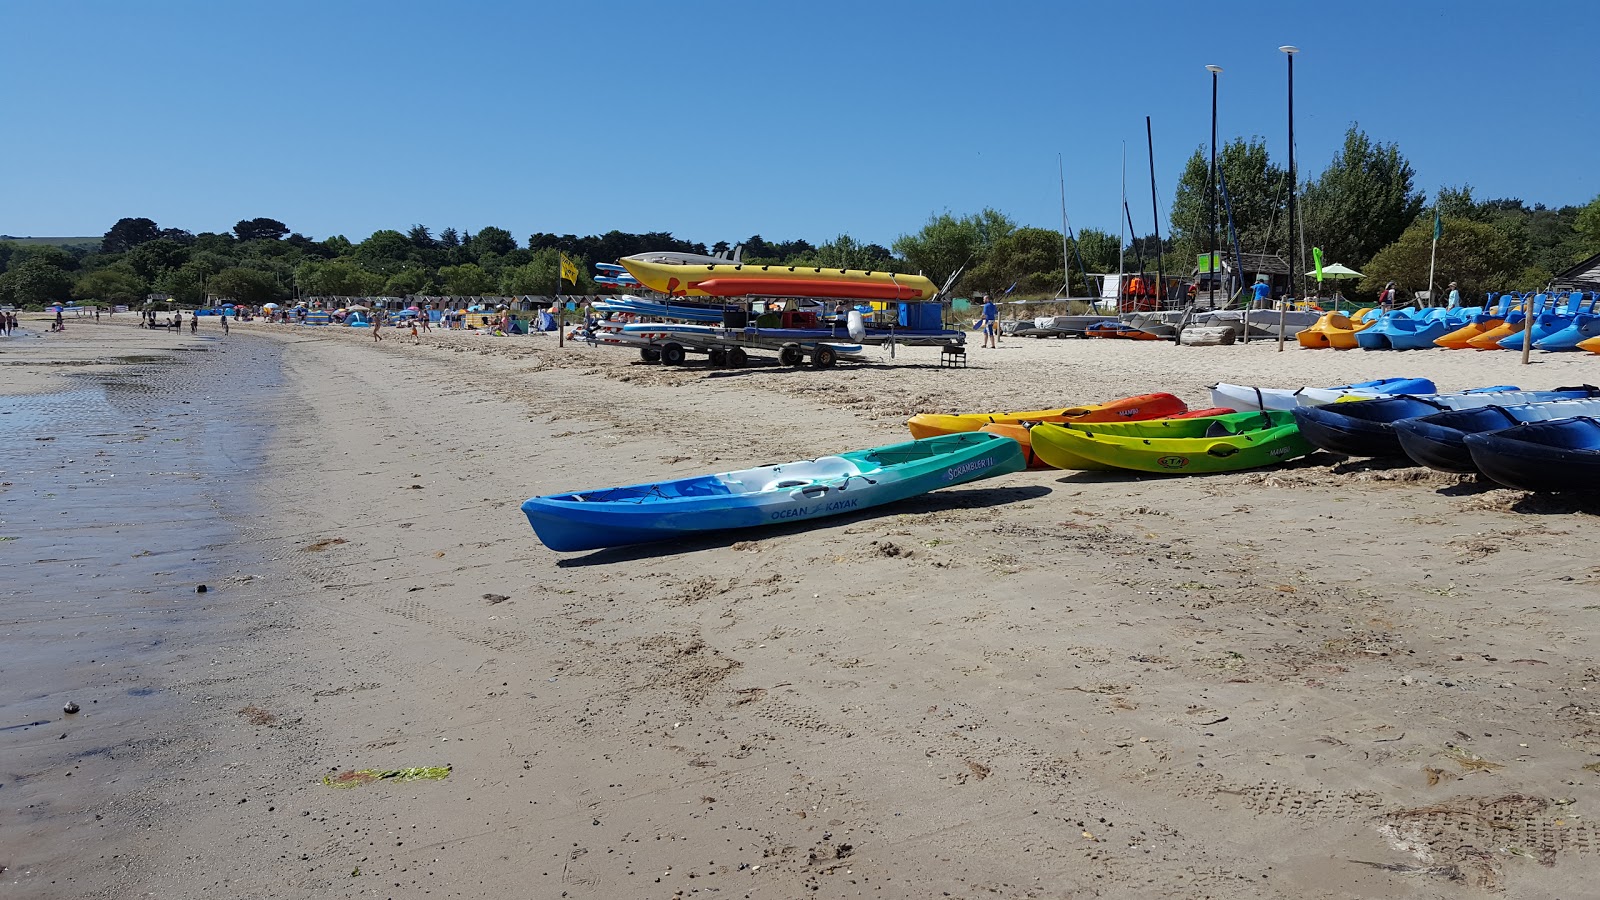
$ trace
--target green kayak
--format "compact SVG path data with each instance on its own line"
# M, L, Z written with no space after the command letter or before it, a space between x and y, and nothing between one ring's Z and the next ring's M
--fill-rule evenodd
M1044 462L1061 469L1096 470L1122 469L1166 474L1229 472L1275 464L1310 453L1314 448L1301 437L1291 411L1266 410L1191 419L1172 419L1065 426L1043 424L1035 426L1030 434L1034 454Z

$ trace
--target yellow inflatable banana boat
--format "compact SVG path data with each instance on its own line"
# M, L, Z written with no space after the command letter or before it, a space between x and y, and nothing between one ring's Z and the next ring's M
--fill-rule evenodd
M651 289L675 296L741 296L746 294L818 297L835 297L887 301L925 301L934 299L938 289L930 279L920 275L830 268L743 264L676 264L624 258L620 262L634 278Z

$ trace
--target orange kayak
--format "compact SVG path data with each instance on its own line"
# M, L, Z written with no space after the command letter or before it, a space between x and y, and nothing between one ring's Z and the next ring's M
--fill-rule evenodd
M1579 342L1576 346L1580 349L1586 350L1593 353L1600 354L1600 337L1595 337Z
M918 414L907 421L910 432L917 439L952 433L978 431L986 424L1021 424L1025 422L1048 422L1055 423L1127 421L1171 417L1187 412L1187 405L1179 398L1167 392L1122 398L1102 403L1048 410L1026 411L985 414Z
M1473 340L1499 327L1504 324L1504 320L1499 318L1492 318L1480 323L1470 323L1434 340L1435 345L1449 349L1474 349Z

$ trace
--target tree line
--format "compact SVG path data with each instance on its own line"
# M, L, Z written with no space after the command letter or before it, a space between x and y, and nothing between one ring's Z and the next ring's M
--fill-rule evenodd
M818 244L801 239L770 241L757 234L740 241L692 242L664 232L587 235L534 233L523 243L504 228L379 230L357 243L339 235L316 241L269 217L240 220L230 232L197 234L131 216L115 222L95 248L0 242L0 303L34 305L78 299L135 305L154 292L193 307L218 297L255 305L300 296L480 296L602 292L593 282L589 265L655 249L724 254L740 246L745 262L922 273L962 294L985 292L1023 297L1094 293L1083 272L1117 272L1120 249L1130 270L1154 271L1159 253L1169 274L1187 275L1210 244L1210 155L1201 146L1185 161L1170 206L1170 234L1136 234L1126 246L1118 233L1087 227L1066 237L1057 229L1020 225L1002 212L987 208L971 214L935 213L918 231L902 234L889 248L841 234ZM1465 297L1493 290L1540 288L1564 268L1600 250L1600 196L1584 206L1552 208L1515 199L1477 199L1470 185L1443 188L1431 202L1415 186L1415 171L1395 144L1375 141L1353 124L1325 169L1297 186L1302 226L1291 236L1287 219L1288 175L1259 137L1233 139L1218 148L1219 251L1275 254L1289 261L1291 241L1366 274L1353 291L1370 296L1390 280L1409 290L1426 289L1436 211L1444 232L1438 248L1438 283L1458 282ZM582 278L576 287L559 283L559 257L564 253L580 263ZM1140 222L1130 209L1123 213L1132 225Z

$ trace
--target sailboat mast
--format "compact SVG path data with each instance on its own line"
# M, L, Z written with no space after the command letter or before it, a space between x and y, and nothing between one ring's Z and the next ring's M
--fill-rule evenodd
M1123 303L1125 280L1125 269L1124 254L1127 242L1127 229L1125 216L1121 228L1121 240L1119 244L1118 277L1117 287L1118 297L1118 314L1124 312ZM1121 204L1125 213L1127 207L1126 196L1126 142L1122 141L1121 191Z
M1064 167L1061 154L1058 154L1058 177L1060 181L1061 210L1063 225L1062 231L1063 247L1064 284L1062 289L1070 299L1070 271L1068 238L1069 228L1066 209L1064 185Z
M1165 300L1165 290L1163 264L1163 246L1160 235L1159 226L1160 217L1156 192L1156 183L1153 150L1153 135L1150 116L1146 116L1147 144L1149 160L1153 224L1157 253L1157 283L1156 296L1157 309L1161 308Z

